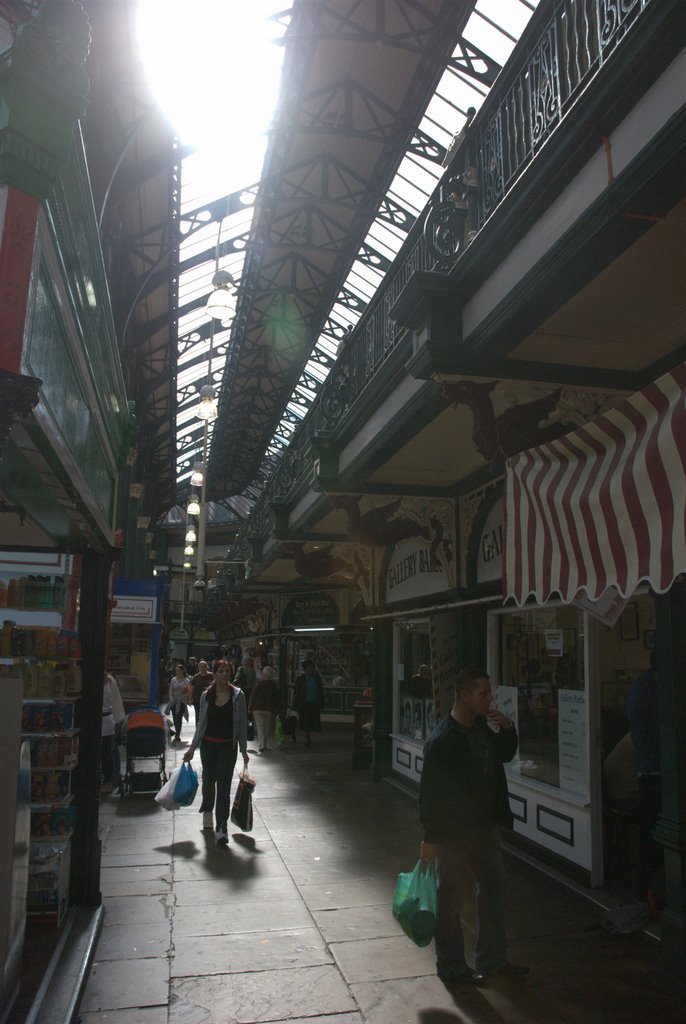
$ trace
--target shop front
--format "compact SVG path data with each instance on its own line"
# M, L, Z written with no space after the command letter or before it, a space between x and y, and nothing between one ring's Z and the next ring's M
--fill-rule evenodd
M654 648L657 665L662 767L662 811L654 834L664 848L667 885L667 909L664 918L674 948L683 946L683 879L686 850L675 837L683 834L685 810L681 794L686 734L683 711L683 575L686 571L686 364L682 364L607 413L551 443L522 452L508 461L505 493L504 596L516 605L490 617L490 648L493 670L501 672L502 701L518 720L523 742L510 776L517 830L585 871L594 886L604 882L602 815L603 757L626 734L625 701L631 681L647 668Z

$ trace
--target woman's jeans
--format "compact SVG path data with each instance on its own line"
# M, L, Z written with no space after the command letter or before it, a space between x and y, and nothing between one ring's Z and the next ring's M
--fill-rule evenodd
M176 740L181 740L181 730L184 719L184 711L187 706L179 701L172 706L172 716Z
M214 743L202 739L200 746L200 753L203 771L202 778L202 797L201 812L211 812L214 808L217 830L226 830L230 809L230 794L232 777L237 758L237 745L232 741L225 743Z
M507 948L504 924L504 874L498 829L494 829L463 845L440 844L436 858L437 878L437 919L435 942L438 973L444 970L459 971L466 968L464 943L460 915L463 905L464 886L473 880L476 886L476 907L474 968L480 972L492 971L507 963Z

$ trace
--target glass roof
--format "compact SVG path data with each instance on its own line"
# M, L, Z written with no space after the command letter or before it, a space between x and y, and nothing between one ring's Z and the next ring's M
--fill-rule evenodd
M177 414L177 477L180 494L187 492L194 463L203 461L204 428L196 413L200 388L208 382L219 388L231 339L231 328L209 319L204 311L216 265L232 274L239 290L252 218L252 202L258 186L254 182L229 197L221 190L226 178L214 170L212 179L199 152L185 158L182 165L180 269L179 284ZM217 517L235 518L246 518L297 427L313 403L335 359L340 343L362 314L444 171L442 164L419 154L415 148L406 154L332 309L263 457L257 480L240 496L228 498L217 506ZM415 134L429 148L433 142L444 152L464 125L470 108L479 109L490 88L483 81L466 73L458 64L459 47L444 73ZM478 0L464 32L464 40L498 66L503 66L536 8L538 0ZM208 438L211 446L213 423L209 423ZM486 61L477 70L487 70ZM283 29L286 18L278 19Z

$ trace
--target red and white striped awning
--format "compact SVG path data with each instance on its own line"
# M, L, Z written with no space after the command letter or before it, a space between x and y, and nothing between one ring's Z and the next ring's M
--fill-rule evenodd
M520 453L508 460L505 491L504 595L522 605L530 596L541 604L557 593L567 603L584 593L595 602L609 587L615 587L624 598L631 595L641 581L648 581L656 592L666 592L678 574L686 572L686 362L601 416L553 442Z

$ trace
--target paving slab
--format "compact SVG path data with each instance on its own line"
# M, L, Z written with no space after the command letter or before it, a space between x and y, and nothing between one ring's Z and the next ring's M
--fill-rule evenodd
M272 932L266 930L252 933L241 933L239 941L233 930L230 934L214 936L211 942L199 942L196 936L191 937L179 936L175 928L174 952L171 968L171 977L242 973L248 971L266 971L333 963L332 959L316 926Z
M128 1008L121 1010L110 1010L82 1013L79 1018L80 1024L168 1024L168 1007L164 1005L159 1007Z
M233 845L227 858L227 850L211 848L209 857L204 853L199 854L195 859L183 861L177 859L174 864L174 879L180 881L203 881L209 876L219 877L234 876L239 869L246 875L255 878L281 877L290 878L289 870L280 857L274 853L264 856L241 849L237 844Z
M284 855L289 872L298 886L325 881L335 882L348 880L353 876L357 881L378 880L383 884L387 884L389 878L393 879L392 884L394 888L398 867L389 864L388 856L376 857L372 856L356 857L346 854L319 854L315 855L304 853Z
M142 923L162 923L171 919L174 897L169 893L146 896L135 895L103 897L103 905L105 913L104 922L105 926L125 925L132 927Z
M101 870L101 889L103 896L128 895L151 895L157 893L166 893L170 891L172 879L170 867L163 865L120 867L114 868L106 867Z
M258 1024L313 1017L356 1012L357 1007L338 970L332 966L317 966L303 968L176 980L172 984L172 1000L169 1013L169 1024Z
M174 890L177 906L198 906L215 903L237 905L242 902L257 902L273 900L299 899L299 890L289 878L274 877L245 879L228 876L220 880L204 881L186 881L177 885Z
M381 938L364 939L354 942L332 942L329 947L341 972L348 983L353 984L361 982L408 978L435 975L436 968L433 945L421 948L413 945L405 934Z
M300 900L292 899L283 901L273 900L237 903L233 899L230 904L203 905L201 910L193 906L176 906L173 916L174 935L201 936L222 935L228 932L235 937L245 932L266 931L277 931L311 926L313 922L312 916Z
M503 1015L504 1007L493 1006L491 989L480 989L456 985L447 986L435 976L361 983L352 985L352 992L360 1007L365 1024L570 1024L566 1019L552 1016L542 1019L532 1016L522 1016L511 1008Z
M92 968L81 1005L81 1012L100 1010L122 1009L127 1007L164 1006L168 1003L169 989L169 961L166 957L155 959L110 961L96 962Z
M97 949L97 957L99 961L124 960L159 957L169 954L171 945L171 924L169 920L162 923L139 923L134 926L129 924L111 925L105 923L100 936Z
M128 855L124 854L103 854L101 858L101 868L125 868L130 867L153 866L158 865L164 867L166 872L171 865L172 859L171 854L167 854L160 852L155 853L133 853Z
M359 879L349 877L333 881L303 884L299 886L300 893L311 910L338 909L348 907L378 905L385 902L392 903L395 879L389 881L389 878Z
M385 937L403 934L399 924L393 917L390 903L374 906L366 906L334 910L313 911L313 918L327 943L353 941L360 939Z

